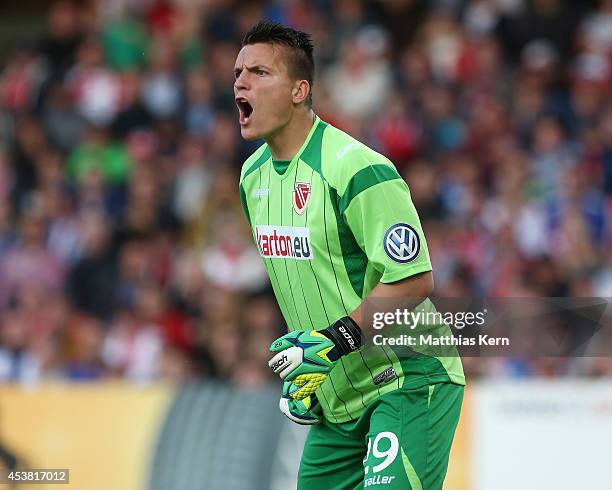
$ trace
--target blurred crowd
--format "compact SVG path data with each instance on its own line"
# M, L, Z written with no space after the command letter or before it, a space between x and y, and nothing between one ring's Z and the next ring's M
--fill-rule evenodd
M558 0L378 0L287 0L265 1L211 0L102 0L94 2L57 1L47 11L47 28L38 39L25 38L11 47L0 66L0 379L30 383L43 379L91 380L118 377L141 383L162 379L179 382L194 377L215 377L250 386L269 380L267 346L284 328L243 214L236 189L241 163L259 145L241 141L233 97L233 66L241 37L257 19L268 18L313 33L317 66L314 94L315 112L391 158L408 183L427 236L438 296L612 296L612 0L573 2ZM544 360L521 366L520 375L558 375L570 371L567 362ZM612 374L609 360L597 359L582 369L592 375ZM490 360L491 372L516 373L506 361ZM487 363L467 363L469 370L483 374Z

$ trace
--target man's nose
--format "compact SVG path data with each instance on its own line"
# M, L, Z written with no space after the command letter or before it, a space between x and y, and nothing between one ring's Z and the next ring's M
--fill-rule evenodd
M237 90L246 89L248 88L246 76L245 76L244 72L241 72L240 74L235 80L234 86Z

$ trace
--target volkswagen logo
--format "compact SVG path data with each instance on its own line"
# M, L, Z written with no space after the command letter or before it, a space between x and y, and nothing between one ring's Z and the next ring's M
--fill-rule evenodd
M399 223L390 227L385 234L383 242L386 254L393 260L399 263L406 263L411 261L416 258L419 253L420 247L420 242L418 234L412 226L404 223Z

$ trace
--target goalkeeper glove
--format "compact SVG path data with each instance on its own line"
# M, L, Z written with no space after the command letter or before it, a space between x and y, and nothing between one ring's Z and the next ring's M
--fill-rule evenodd
M279 402L279 407L282 413L293 422L302 425L311 425L320 423L321 417L318 413L320 406L315 394L313 394L300 400L293 399L292 395L298 388L293 383L286 381L283 385L283 394Z
M299 400L313 394L324 381L337 362L341 357L359 349L362 342L362 333L360 327L347 315L325 329L319 330L299 330L291 332L281 337L272 343L270 351L277 354L269 361L269 367L284 380L293 382L299 389L292 393L292 398Z

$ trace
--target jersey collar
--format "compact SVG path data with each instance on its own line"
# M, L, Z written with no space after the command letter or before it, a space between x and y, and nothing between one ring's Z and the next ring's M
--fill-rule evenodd
M296 153L289 164L287 168L283 174L279 174L273 167L272 171L276 178L280 180L284 180L290 174L300 158L306 153L307 153L310 148L313 137L318 127L321 123L320 118L314 113L314 121L312 126L304 142L301 147ZM270 159L272 158L270 155Z

